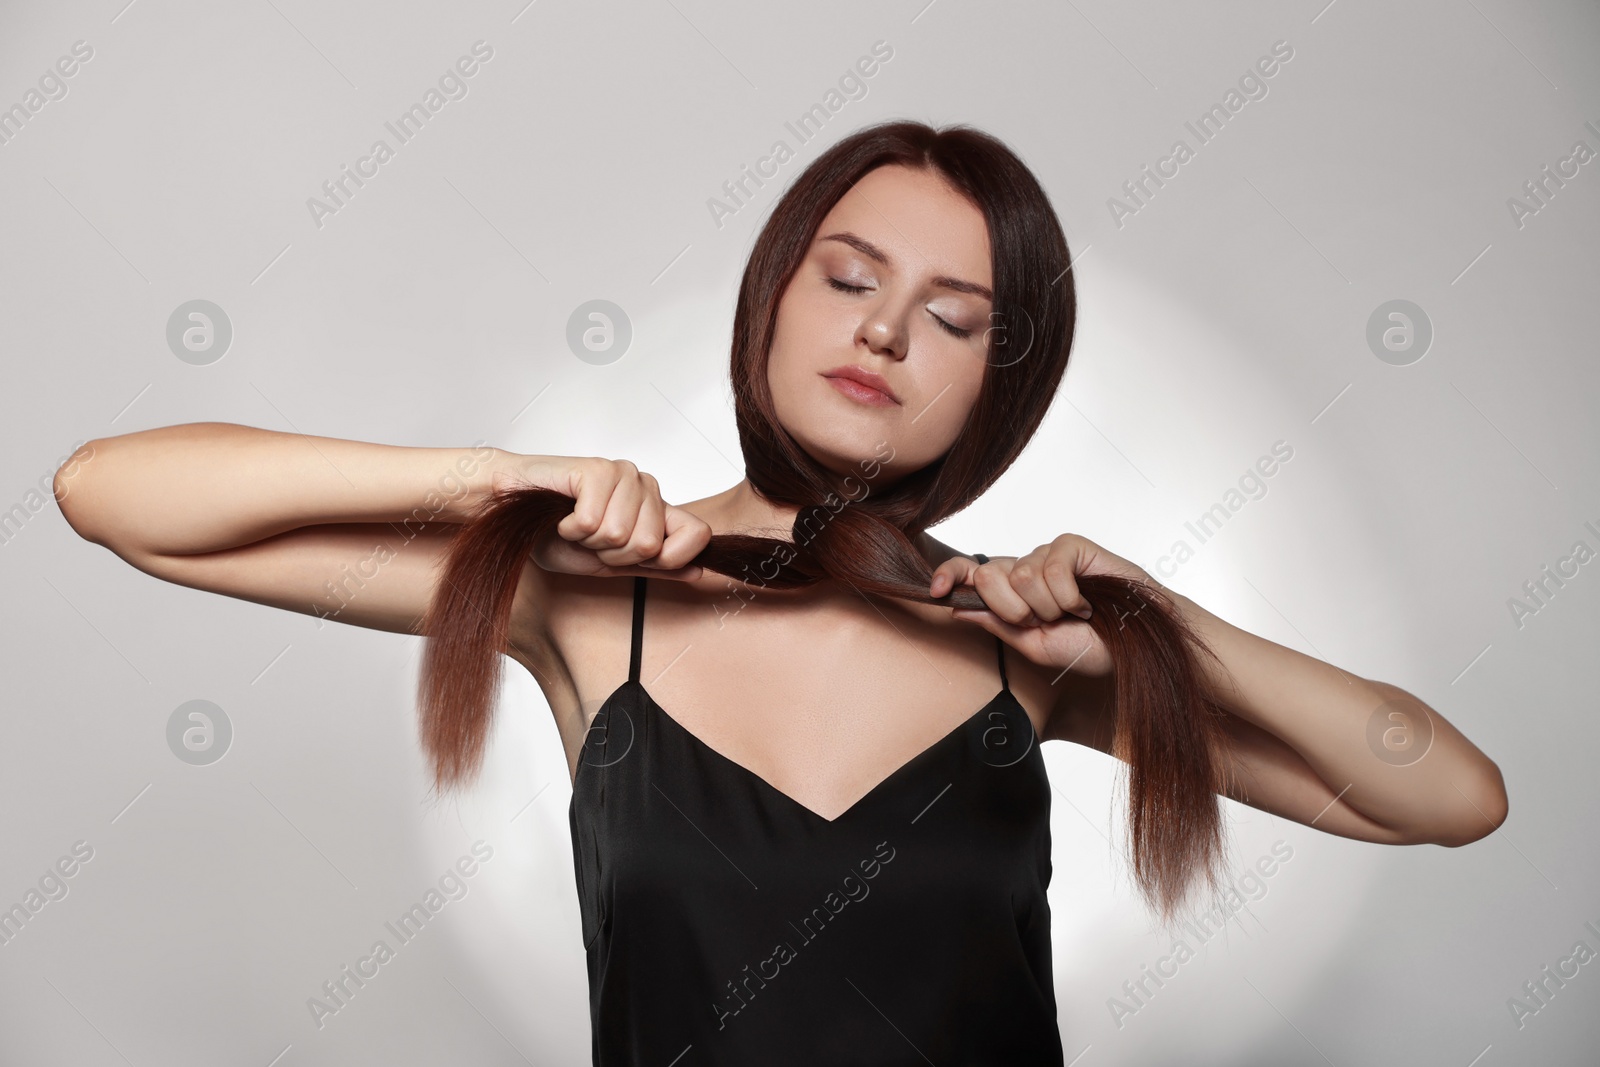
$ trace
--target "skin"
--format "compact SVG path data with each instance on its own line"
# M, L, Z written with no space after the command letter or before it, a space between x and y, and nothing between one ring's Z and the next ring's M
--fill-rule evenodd
M717 573L650 583L641 679L658 704L700 739L823 817L835 818L891 772L969 718L1000 689L996 640L954 619L945 607L867 597L829 582L801 591L756 590ZM947 452L982 386L991 300L977 291L992 287L987 229L980 210L932 173L888 165L866 175L827 215L780 303L767 374L779 420L804 449L841 480L893 451L869 485L887 486ZM545 632L526 635L528 647L553 646L557 654L530 666L550 696L574 772L583 735L600 702L627 677L633 582L604 582L540 568L528 597ZM766 502L743 480L719 494L685 504L678 553L660 553L669 563L691 558L714 533L741 531L788 537L796 509ZM1041 736L1057 736L1060 692L1087 692L1091 685L1057 685L1013 652L1006 658L1010 684ZM849 363L883 375L898 400L892 408L868 405L840 394L820 373ZM927 536L921 545L932 563L955 551ZM755 695L744 681L752 664L760 664L765 685ZM606 562L627 563L649 556L599 553ZM804 660L783 654L795 646L809 649ZM584 528L576 512L565 535ZM638 521L647 528L661 521L652 514Z
M1218 656L1201 658L1208 689L1224 707L1232 777L1226 796L1330 833L1379 843L1460 845L1481 838L1504 822L1508 804L1499 768L1436 711L1399 687L1358 676L1232 626L1131 563L1078 535L1064 534L1020 557L997 557L984 566L925 534L918 544L936 570L929 592L940 597L956 583L973 584L991 610L975 612L871 598L827 584L800 592L753 591L723 576L680 567L715 533L746 530L786 538L795 513L762 500L746 480L666 518L667 542L630 546L626 521L608 534L574 514L568 534L614 565L654 561L676 580L650 583L641 679L658 704L702 741L823 816L833 819L909 759L960 724L998 688L993 634L1006 642L1009 684L1040 735L1111 751L1112 662L1102 642L1079 616L1090 611L1074 580L1083 574L1121 574L1165 593ZM980 391L989 300L937 284L942 277L990 287L989 244L981 212L935 174L889 165L867 175L829 212L781 302L768 373L780 422L812 456L841 479L885 441L895 450L884 485L944 454ZM541 680L561 725L571 771L599 701L626 678L633 583L597 583L546 571L533 577L545 625L525 638L556 649ZM1410 728L1430 722L1434 737L1425 757L1403 767L1375 756L1367 737L1374 714ZM845 363L883 374L901 403L879 408L842 397L820 374ZM664 520L654 511L639 526L660 531ZM746 680L757 663L764 684L754 692ZM828 279L860 288L842 293ZM954 337L942 323L971 331Z
M641 681L660 706L705 743L827 819L836 817L918 753L967 720L999 691L995 638L1003 639L1010 686L1040 736L1111 751L1112 662L1088 623L1077 577L1115 573L1163 591L1145 570L1076 534L1064 533L1018 557L997 556L984 566L925 533L917 544L935 571L929 592L940 598L956 583L972 583L989 609L974 613L866 596L830 582L797 592L756 589L689 564L714 533L745 531L788 537L794 511L760 499L747 480L684 506L665 503L655 479L626 460L519 455L496 449L411 448L279 432L223 423L191 423L90 440L55 474L55 496L65 519L78 534L161 580L366 628L419 634L453 531L493 489L511 481L552 487L577 499L553 538L536 546L519 579L506 654L534 675L553 711L572 772L598 704L627 678L634 574L650 575ZM872 484L888 485L946 451L981 387L991 252L981 213L934 174L891 166L869 173L828 213L782 301L767 374L783 426L837 478L860 471L860 460L894 453ZM1224 708L1235 800L1336 835L1391 844L1462 845L1492 832L1507 816L1500 770L1436 711L1395 685L1361 677L1234 627L1184 596L1164 590L1219 658L1201 660L1207 689ZM1434 736L1425 756L1404 766L1379 758L1367 742L1374 717L1387 729L1430 722ZM844 398L820 372L852 363L884 375L901 402L885 408ZM958 338L940 323L973 330Z

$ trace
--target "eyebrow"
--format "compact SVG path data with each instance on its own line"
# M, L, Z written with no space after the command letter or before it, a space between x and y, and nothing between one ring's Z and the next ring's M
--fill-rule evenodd
M820 238L825 241L836 241L846 244L879 263L889 265L889 257L873 243L849 231L843 231ZM989 288L976 283L944 275L939 275L932 279L932 285L978 296L993 302L993 293Z

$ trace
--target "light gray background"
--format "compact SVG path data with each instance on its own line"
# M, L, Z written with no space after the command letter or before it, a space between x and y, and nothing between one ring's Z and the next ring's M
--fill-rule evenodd
M1014 555L1071 530L1151 569L1277 440L1294 455L1169 582L1240 627L1419 694L1503 767L1512 804L1505 827L1465 849L1384 847L1340 838L1228 802L1237 872L1283 843L1293 849L1244 913L1119 1027L1107 1002L1171 948L1133 896L1121 852L1121 796L1110 757L1052 743L1055 970L1064 1045L1079 1065L1593 1063L1600 963L1589 963L1519 1028L1507 1001L1582 943L1600 951L1594 759L1600 562L1591 562L1520 626L1509 602L1578 541L1600 548L1595 322L1600 161L1589 163L1520 227L1507 202L1581 140L1599 150L1595 7L1551 2L1122 4L562 3L105 2L0 8L0 106L11 107L80 39L94 54L0 151L0 344L5 352L0 567L6 617L0 905L10 907L80 839L94 856L0 953L0 1059L9 1064L573 1064L588 1057L587 995L565 815L570 793L555 728L537 687L509 662L495 743L479 785L455 804L429 809L413 714L420 643L161 583L74 536L49 496L49 477L78 440L209 419L378 442L633 458L681 502L725 488L740 476L725 366L734 293L753 235L781 189L833 139L883 117L974 123L1011 143L1049 189L1076 257L1082 317L1065 389L1026 455L983 500L936 532L966 550ZM305 1003L481 838L495 852L440 915L319 1029ZM480 40L494 56L336 215L314 224L308 203ZM1107 205L1282 40L1294 56L1158 194L1119 227ZM235 733L224 759L192 767L167 749L168 716L193 698L224 707ZM596 297L624 308L635 334L622 359L592 367L566 348L568 315ZM167 317L193 298L223 307L235 334L223 359L197 367L168 350ZM1392 298L1418 303L1436 334L1421 361L1394 367L1367 346L1368 317ZM881 39L894 55L807 145L785 129ZM706 201L781 138L797 157L719 229Z

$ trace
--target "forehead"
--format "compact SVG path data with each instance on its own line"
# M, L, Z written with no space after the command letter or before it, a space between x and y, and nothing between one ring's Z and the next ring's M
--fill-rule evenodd
M906 274L941 274L957 276L992 288L990 241L982 211L936 172L886 164L868 173L840 198L818 228L817 239L845 229L867 240L888 254L896 269ZM822 241L822 245L849 254L849 248L834 241Z

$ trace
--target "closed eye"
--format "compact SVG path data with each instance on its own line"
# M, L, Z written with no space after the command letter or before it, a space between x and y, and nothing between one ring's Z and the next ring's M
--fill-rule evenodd
M949 323L930 312L931 316L938 325L952 336L962 339L969 337L973 331L955 327ZM866 291L869 287L851 285L829 276L827 280L830 286L839 291L851 293L858 293Z

